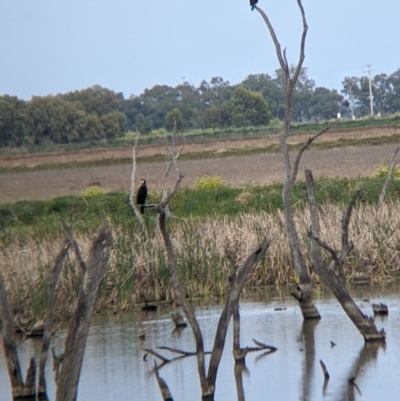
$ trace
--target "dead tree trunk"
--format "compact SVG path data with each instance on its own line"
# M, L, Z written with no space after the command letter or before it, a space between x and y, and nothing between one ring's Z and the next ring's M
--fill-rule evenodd
M174 195L183 176L179 176L175 189L163 203L156 209L159 214L159 228L163 239L168 261L168 266L171 273L174 290L179 301L192 329L196 345L196 355L203 400L213 400L218 369L222 355L229 323L233 313L238 307L239 298L247 276L259 259L267 250L270 244L262 245L246 259L242 266L238 268L230 291L219 321L210 360L207 376L205 372L204 343L201 331L197 321L185 298L184 293L181 287L181 280L176 268L176 260L171 240L167 231L166 226L165 202L169 202L170 198Z
M297 292L290 293L297 301L301 309L302 313L304 319L309 319L320 318L320 315L312 300L312 288L311 284L310 273L301 250L299 236L296 227L293 214L292 194L293 186L296 180L299 166L302 154L315 138L327 131L330 127L321 131L308 140L300 150L296 158L293 163L290 157L287 145L287 141L292 115L292 108L293 92L303 65L305 57L305 41L308 29L305 13L301 0L296 0L302 16L303 28L301 39L299 60L297 65L292 71L289 65L286 55L286 49L282 53L281 45L277 37L273 27L268 17L260 7L254 6L263 18L269 30L270 34L275 46L277 57L285 77L286 91L285 90L286 102L285 113L282 130L279 137L280 148L283 159L284 167L284 183L282 195L286 227L293 263L293 267L298 276L299 280L297 288Z
M75 313L72 319L65 346L65 356L59 378L57 384L56 401L75 401L77 397L77 391L87 337L95 304L97 298L98 290L106 269L110 254L112 242L112 235L110 229L101 229L93 242L88 263L87 264L78 299Z
M45 368L52 332L52 327L54 310L56 285L63 265L63 261L70 247L70 241L66 240L64 243L61 250L58 255L52 272L50 278L50 280L47 292L47 301L46 314L40 359L39 364L39 371L38 394L46 394Z
M11 385L12 394L13 398L23 397L28 395L25 391L25 387L21 372L16 345L14 341L14 322L10 310L6 294L6 289L2 275L0 273L0 316L3 322L3 326L2 330L3 338L2 338L4 353ZM34 393L29 395L34 397Z
M168 267L171 275L174 292L178 299L186 316L195 338L197 365L201 388L203 401L211 401L214 399L215 387L218 369L225 343L228 328L230 320L234 311L238 309L239 298L247 276L252 269L269 247L270 243L260 245L255 252L248 256L244 262L237 270L223 310L220 317L215 337L213 349L211 355L207 376L206 375L204 343L202 333L198 322L188 304L177 269L177 263L172 243L166 227L166 217L170 202L178 190L183 177L177 165L177 158L180 154L175 149L175 145L176 123L175 123L170 150L169 150L171 161L167 166L163 179L163 198L160 205L148 205L148 208L154 210L158 213L158 225L164 245L167 257ZM168 193L166 190L166 179L173 166L175 166L177 177L174 188Z
M260 258L268 250L270 243L259 245L257 250L247 257L243 264L237 270L223 310L221 314L217 328L212 352L209 365L207 381L211 389L215 389L217 374L225 343L226 336L231 317L235 310L238 310L238 306L240 295L244 285L246 278Z
M339 254L329 246L320 240L320 236L319 215L315 199L313 179L312 174L310 170L306 170L306 179L307 197L310 211L311 225L311 229L309 235L311 239L311 256L314 269L325 285L329 287L349 317L362 335L366 341L385 341L385 332L383 328L380 332L375 326L373 318L363 314L348 292L345 283L346 281L342 265L344 260L354 247L353 242L349 240L348 233L351 213L359 193L355 194L352 199L345 214L342 219L342 248ZM324 248L332 255L332 259L328 266L324 266L320 247Z

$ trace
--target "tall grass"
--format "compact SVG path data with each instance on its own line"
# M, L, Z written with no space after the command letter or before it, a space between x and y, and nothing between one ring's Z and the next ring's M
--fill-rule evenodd
M290 255L282 211L278 209L273 212L241 213L232 216L195 218L169 221L169 227L177 259L180 274L188 297L220 296L226 292L229 285L229 279L242 260L264 239L273 239L271 248L257 267L248 278L247 286L251 287L292 283L296 281L290 262ZM148 216L150 231L149 237L145 238L140 226L131 218L129 224L113 223L113 229L115 244L110 261L108 271L102 285L98 308L102 310L107 308L128 309L135 307L144 293L151 301L169 301L172 297L169 272L161 239L155 226L155 216ZM400 239L398 231L400 224L400 200L388 202L377 211L374 205L360 202L354 210L350 227L351 238L355 244L355 249L345 262L344 269L350 281L358 272L368 273L374 281L396 280L400 273ZM38 317L43 314L48 279L56 254L65 235L60 233L27 238L23 241L14 240L1 250L0 269L4 275L14 310ZM57 291L57 313L61 318L70 316L73 303L77 296L81 274L71 253L66 261ZM321 206L321 238L336 249L340 248L340 222L345 205L326 203ZM308 256L309 242L307 234L310 225L308 213L302 208L298 208L295 218L299 231L304 252ZM82 231L75 234L83 255L87 257L93 231ZM312 280L319 281L314 274Z

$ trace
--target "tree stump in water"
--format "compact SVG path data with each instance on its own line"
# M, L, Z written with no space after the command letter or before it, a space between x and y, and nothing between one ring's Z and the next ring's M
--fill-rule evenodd
M170 312L170 315L171 319L175 325L176 328L182 328L187 327L187 323L184 320L182 316L179 312Z
M388 313L388 309L387 305L381 303L379 304L372 304L372 306L374 314L387 315Z

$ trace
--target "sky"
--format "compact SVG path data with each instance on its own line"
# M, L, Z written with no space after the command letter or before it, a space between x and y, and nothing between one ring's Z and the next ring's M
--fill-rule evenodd
M157 84L175 86L185 81L197 87L203 79L219 76L235 85L251 74L267 73L272 76L279 66L274 46L264 21L257 11L250 12L249 0L0 0L0 94L14 95L27 100L33 95L52 95L99 85L123 94L127 98L132 94L136 96ZM344 77L366 75L367 64L371 65L372 75L383 73L391 74L400 67L400 57L398 52L400 0L303 0L309 27L306 43L306 57L304 66L308 68L308 76L321 86L340 91ZM297 63L302 25L301 16L296 0L259 0L258 4L270 18L282 47L286 47L289 64Z

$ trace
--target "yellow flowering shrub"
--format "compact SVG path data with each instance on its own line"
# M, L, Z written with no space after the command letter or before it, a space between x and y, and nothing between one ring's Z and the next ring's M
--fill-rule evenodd
M81 191L79 195L83 197L88 197L102 195L106 193L107 191L98 186L88 186L85 190Z
M373 173L374 178L375 177L387 177L389 169L389 167L388 165L384 165L380 167ZM392 176L392 178L400 178L400 168L395 166L393 169Z
M204 175L197 179L194 184L194 188L197 189L215 189L220 188L225 186L225 182L223 181L221 177L214 175Z

